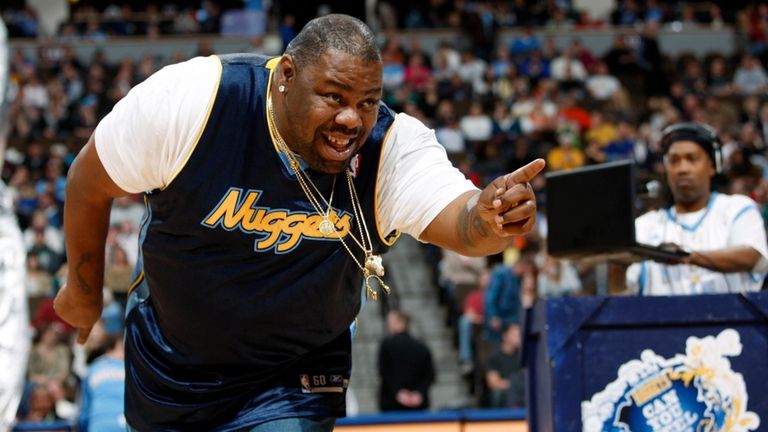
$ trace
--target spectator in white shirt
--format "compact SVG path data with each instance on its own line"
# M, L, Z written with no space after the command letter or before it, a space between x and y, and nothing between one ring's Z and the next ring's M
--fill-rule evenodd
M470 106L468 114L462 117L458 125L467 141L485 141L490 139L492 135L493 124L489 115L485 113L481 103L474 101Z
M578 58L574 57L571 46L563 50L562 54L554 59L549 67L553 78L560 82L583 82L587 77L587 72L584 66Z
M734 84L736 88L736 92L742 95L756 95L764 93L768 87L768 76L757 58L748 54L742 58L741 66L736 71L734 78Z
M599 101L607 101L615 95L621 90L621 83L615 76L611 75L606 64L601 61L595 64L595 72L586 81L586 86L587 90L592 97Z

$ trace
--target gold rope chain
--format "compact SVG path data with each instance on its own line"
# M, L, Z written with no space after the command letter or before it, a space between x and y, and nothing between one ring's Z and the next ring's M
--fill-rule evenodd
M287 145L277 129L271 95L267 96L267 109L271 122L274 127L275 140L279 150L289 159L289 164L295 175L302 190L315 210L323 219L318 228L321 233L326 236L335 233L344 248L362 272L366 289L366 296L374 301L378 300L378 292L372 287L372 281L377 282L386 295L390 294L391 289L382 279L385 273L381 256L373 254L373 247L357 193L353 183L349 168L345 171L354 215L358 221L359 241L350 230L349 235L365 254L365 264L361 263L344 240L334 223L330 221L330 215L337 176L334 176L330 199L326 200L309 176L301 169L301 165L295 154ZM320 200L327 205L327 210L323 212ZM315 196L312 189L316 192L320 199Z

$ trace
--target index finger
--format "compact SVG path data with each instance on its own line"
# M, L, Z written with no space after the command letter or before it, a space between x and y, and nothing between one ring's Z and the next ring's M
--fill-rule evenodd
M537 175L542 171L546 164L544 159L538 158L524 166L507 175L505 180L508 187L515 184L523 183L531 181Z
M92 325L91 327L80 327L78 328L78 332L77 343L81 345L85 344L92 329Z

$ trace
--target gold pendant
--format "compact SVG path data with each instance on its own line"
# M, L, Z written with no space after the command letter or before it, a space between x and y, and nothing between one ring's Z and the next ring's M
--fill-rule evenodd
M333 234L335 232L335 228L332 222L326 217L324 217L322 221L320 223L318 228L319 228L320 233L324 235L325 236L329 236Z
M366 297L377 302L379 293L372 287L371 279L374 279L380 286L382 291L387 295L391 294L391 289L378 275L372 274L366 269L364 272L364 280L366 288Z
M375 275L380 277L384 276L385 272L383 265L382 259L380 255L371 255L373 254L367 256L365 264L365 269L371 273Z
M374 290L373 289L367 281L366 283L366 295L367 299L369 299L373 301L378 301L378 293Z

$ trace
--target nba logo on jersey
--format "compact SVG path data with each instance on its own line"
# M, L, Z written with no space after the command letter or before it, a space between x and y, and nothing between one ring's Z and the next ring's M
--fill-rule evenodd
M357 153L351 160L349 165L349 169L353 178L356 178L359 170L360 165L360 161L361 155Z

